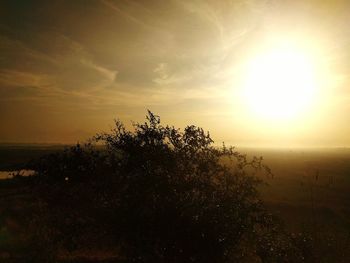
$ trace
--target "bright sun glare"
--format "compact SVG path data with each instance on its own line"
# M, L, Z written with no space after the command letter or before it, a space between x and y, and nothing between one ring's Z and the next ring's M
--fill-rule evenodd
M260 118L264 118L278 120L284 120L293 118L302 114L311 106L315 98L316 87L315 74L315 66L311 58L307 54L296 48L284 46L268 50L257 56L249 62L246 70L243 93L246 103L253 112Z

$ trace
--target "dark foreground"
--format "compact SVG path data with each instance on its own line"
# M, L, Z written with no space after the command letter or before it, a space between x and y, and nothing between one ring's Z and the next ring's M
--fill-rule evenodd
M246 152L250 155L262 155L274 174L274 178L264 178L267 185L260 186L260 192L265 203L271 212L283 219L285 227L297 235L302 232L310 233L314 240L313 245L316 252L325 254L324 262L348 262L347 254L350 248L350 151L346 149L290 149L286 150L280 149L237 149L242 152ZM33 195L31 188L26 185L25 180L13 179L0 181L0 262L28 262L22 259L16 259L16 255L27 249L39 249L29 247L23 243L35 220L32 216L34 210L40 209L40 205ZM25 168L31 158L57 151L62 147L22 146L13 147L6 145L0 148L0 167L4 170L13 170ZM62 251L60 262L124 262L118 256L118 248L105 246L101 248L97 245L78 250ZM101 237L111 238L106 234Z

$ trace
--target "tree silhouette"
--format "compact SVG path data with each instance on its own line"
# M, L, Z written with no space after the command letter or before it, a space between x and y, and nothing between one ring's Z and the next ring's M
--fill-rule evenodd
M96 135L90 143L84 146L78 145L59 153L42 158L36 165L35 185L39 188L37 192L46 207L49 215L47 220L55 231L55 240L59 240L61 245L73 249L87 241L96 243L108 240L119 246L121 255L128 261L135 262L220 262L239 261L253 253L255 256L277 258L272 251L259 253L272 235L267 235L273 227L272 219L266 212L258 195L257 186L261 183L258 174L262 172L270 175L271 171L262 162L262 158L253 157L249 161L246 156L224 145L220 148L214 147L210 135L202 129L192 125L186 127L183 131L171 126L162 126L160 118L149 111L144 123L135 123L133 131L127 130L121 122L117 120L111 132Z

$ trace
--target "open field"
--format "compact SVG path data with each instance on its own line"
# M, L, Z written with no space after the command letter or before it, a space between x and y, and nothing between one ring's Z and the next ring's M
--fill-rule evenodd
M263 198L267 204L279 211L279 207L290 207L290 212L294 210L301 212L302 208L309 206L313 203L318 207L322 207L327 212L329 208L334 212L346 215L350 215L350 149L344 148L297 149L237 148L239 152L245 153L249 156L263 156L265 162L272 170L274 178L263 177L267 185L262 187L261 191ZM60 145L6 145L0 145L0 171L10 171L25 168L27 163L31 160L41 156L47 154L62 150L66 146Z
M272 170L274 177L265 179L267 185L262 187L261 191L263 199L269 208L275 213L279 215L287 222L289 226L298 228L306 222L313 223L317 223L333 227L342 226L349 226L350 222L350 149L294 149L286 150L276 149L272 150L262 149L258 150L248 149L246 151L242 148L242 152L246 152L254 155L263 156L266 163Z
M0 171L11 171L20 169L25 168L26 164L31 160L50 153L61 150L66 146L62 145L38 144L0 144Z
M350 215L350 149L344 148L336 148L328 149L324 148L316 149L297 149L237 148L239 152L248 154L246 156L263 156L265 163L271 168L274 175L273 178L263 177L263 180L268 184L261 187L261 193L265 202L274 210L278 212L294 213L301 213L303 209L307 209L310 206L315 206L323 209L325 213L337 213L340 215ZM62 150L66 146L60 145L0 145L0 171L11 171L24 168L30 160L41 156L47 154Z
M282 218L289 230L296 233L303 230L318 232L322 229L326 233L336 237L339 247L347 247L349 242L350 210L350 149L262 149L238 148L237 150L250 156L263 156L265 162L272 170L274 178L264 177L265 184L260 187L260 191L267 208L274 214ZM18 245L24 237L32 222L30 216L33 209L39 208L33 199L29 188L25 186L19 186L10 180L0 180L0 245L4 250L0 252L0 258L7 255L8 251L16 251ZM61 150L62 146L2 146L0 148L0 170L9 170L25 168L28 161L39 156Z

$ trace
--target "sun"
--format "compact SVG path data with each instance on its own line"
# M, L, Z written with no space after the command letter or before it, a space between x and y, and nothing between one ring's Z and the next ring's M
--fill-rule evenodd
M258 117L277 120L288 120L306 112L311 106L315 98L316 91L315 66L310 56L305 52L294 47L283 46L273 48L258 55L247 64L245 75L243 94L245 102L251 111Z

